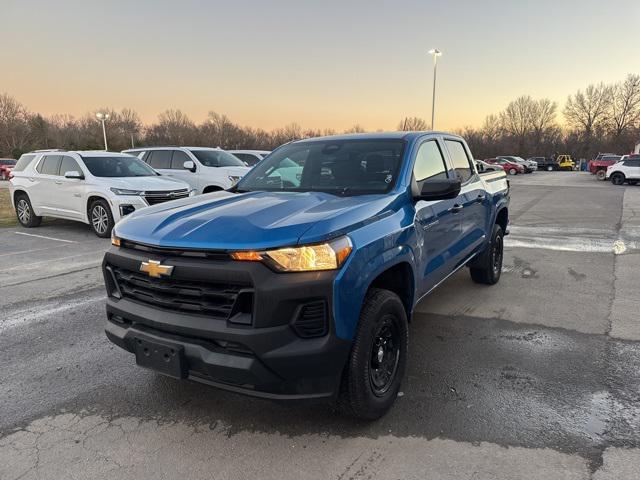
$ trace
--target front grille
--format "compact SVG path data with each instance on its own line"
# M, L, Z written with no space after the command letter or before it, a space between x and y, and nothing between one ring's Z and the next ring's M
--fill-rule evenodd
M303 305L300 310L293 326L297 334L301 337L306 338L324 336L327 332L326 307L325 301L315 301Z
M246 311L246 296L252 296L252 285L211 282L175 279L153 278L139 272L111 266L116 281L123 297L154 306L190 314L198 314L227 319L236 313L251 313ZM235 302L240 297L242 301Z
M180 189L182 190L166 191L148 191L144 193L144 197L146 201L149 205L153 205L176 199L188 197L189 193L188 189Z

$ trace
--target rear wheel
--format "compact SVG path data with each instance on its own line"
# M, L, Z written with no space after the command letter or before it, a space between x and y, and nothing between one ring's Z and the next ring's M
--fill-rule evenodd
M503 231L501 226L497 224L493 226L491 241L487 249L477 263L474 263L470 270L471 277L474 282L491 285L498 283L501 275L503 259Z
M408 345L408 322L403 303L397 295L391 291L373 288L369 291L365 297L353 346L343 376L338 403L338 407L345 413L362 419L373 420L380 418L391 408L398 394L405 369Z
M31 228L39 226L41 224L42 218L41 216L36 216L33 210L32 206L28 197L26 194L19 194L16 198L16 213L18 221L23 226L27 228Z
M554 169L552 165L548 165L546 168L547 171L553 171Z
M89 219L94 232L98 237L105 238L109 237L114 226L114 222L110 208L106 201L100 199L93 202L89 210Z
M628 184L633 186L637 185L638 181L639 180L628 180Z
M618 172L611 174L611 180L612 184L617 185L623 185L625 182L625 178L624 174Z
M6 171L3 171L2 174L2 180L8 180L8 175Z
M605 180L606 178L606 171L601 169L596 172L596 178L599 180Z
M516 169L514 168L510 168L509 171L508 171L510 175L516 175L518 173Z

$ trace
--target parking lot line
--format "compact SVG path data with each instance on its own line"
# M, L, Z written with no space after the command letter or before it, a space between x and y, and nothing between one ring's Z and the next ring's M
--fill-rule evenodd
M25 232L12 232L15 234L27 236L40 238L45 239L62 242L71 243L78 243L75 241L69 240L56 238L54 237L50 237L41 235L24 233Z

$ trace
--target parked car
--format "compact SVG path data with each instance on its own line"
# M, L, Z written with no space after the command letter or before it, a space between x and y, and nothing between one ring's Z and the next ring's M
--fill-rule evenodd
M599 154L596 158L590 161L588 166L589 170L592 174L595 174L598 180L605 180L607 177L607 168L615 163L621 159L621 155L611 154Z
M207 193L227 189L236 184L250 169L244 162L233 155L219 148L195 147L156 147L123 150L123 153L135 155L164 176L172 177L186 182L198 194Z
M490 164L482 160L477 159L475 160L477 171L481 173L483 172L496 171L503 171L503 170L502 166L493 164Z
M508 224L508 186L504 172L478 174L466 141L455 135L432 132L399 132L322 137L293 142L279 148L252 169L234 188L206 196L180 200L169 206L157 206L133 215L116 226L103 266L108 295L106 333L110 341L135 354L137 364L176 378L188 378L239 393L280 400L336 401L342 410L363 419L377 419L389 409L397 397L407 362L408 321L417 302L460 268L468 265L473 281L491 285L499 282L503 256L503 240ZM290 162L298 164L303 174L293 185L284 184L279 168L291 169Z
M0 177L4 180L9 180L11 172L17 162L15 159L0 158Z
M485 162L496 165L500 165L507 174L511 175L523 174L527 171L524 166L516 162L510 161L506 159L502 158L492 158L488 159L485 159Z
M539 170L552 171L570 171L574 169L575 163L570 155L563 154L556 157L557 158L545 157L531 157L527 160L536 161Z
M529 161L517 156L498 156L497 159L504 159L513 163L517 163L523 166L525 170L525 173L531 173L537 170L537 163L534 161Z
M636 185L640 179L640 155L627 155L625 159L615 163L615 164L609 166L606 171L606 178L611 180L611 183L615 185L622 185L626 182L630 185Z
M142 161L129 155L100 151L69 151L65 152L42 152L23 155L14 169L10 184L11 200L20 224L28 228L37 227L44 216L63 218L88 223L98 237L109 237L114 224L127 215L150 205L189 196L190 192L189 186L184 182L160 176Z
M249 166L252 167L254 166L271 152L263 150L228 150L228 154L229 152L243 161Z

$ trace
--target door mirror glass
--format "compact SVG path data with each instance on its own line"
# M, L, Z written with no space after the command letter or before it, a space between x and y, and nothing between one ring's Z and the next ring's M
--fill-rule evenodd
M484 172L484 165L482 163L476 162L477 171L480 172Z
M194 172L196 171L196 167L194 162L192 160L188 160L183 163L183 168L192 172Z
M427 200L431 201L436 200L440 200L456 198L459 194L461 189L461 182L459 178L448 178L450 179L435 180L424 182L421 188L420 193L417 198L420 200Z
M64 177L66 178L73 179L84 179L84 175L81 173L77 171L73 170L74 171L67 171L64 173Z

